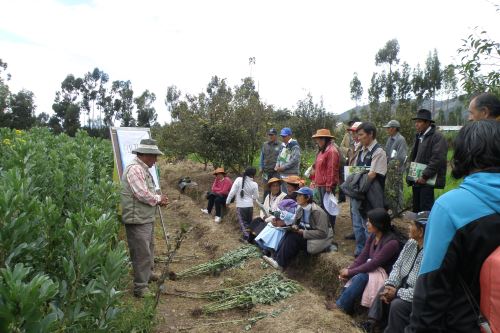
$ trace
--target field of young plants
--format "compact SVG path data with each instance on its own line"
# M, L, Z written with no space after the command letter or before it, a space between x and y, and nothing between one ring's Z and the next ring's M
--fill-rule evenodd
M47 129L37 129L27 132L0 128L0 332L99 332L132 331L132 327L124 327L131 320L123 320L125 315L133 315L131 307L122 300L122 290L126 288L128 268L125 244L118 239L119 225L117 215L118 192L112 181L113 160L110 142L92 138L80 131L74 139L64 135L53 136Z

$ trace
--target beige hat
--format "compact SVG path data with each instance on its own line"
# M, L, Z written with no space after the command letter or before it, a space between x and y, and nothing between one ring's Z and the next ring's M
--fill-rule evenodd
M272 183L276 183L276 182L280 183L282 180L278 178L274 177L270 178L272 179L269 179L267 183L269 187Z
M329 129L318 129L316 133L316 134L313 135L312 138L317 138L326 137L333 138Z
M295 175L292 175L282 179L286 183L297 185L300 185L301 179L300 177Z
M141 153L139 154L160 155L164 155L158 148L156 140L152 139L142 139L139 144L132 152L134 154Z

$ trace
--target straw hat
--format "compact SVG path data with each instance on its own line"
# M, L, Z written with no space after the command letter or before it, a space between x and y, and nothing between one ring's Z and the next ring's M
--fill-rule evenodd
M319 138L326 137L333 138L329 129L318 129L316 133L316 134L313 135L312 138Z
M160 155L164 155L158 148L156 140L150 139L142 139L137 147L131 152L134 154L141 153L139 154Z
M223 169L225 168L220 167L216 169L215 170L213 173L215 175L216 175L220 173L222 174L226 174L225 170Z
M284 182L289 184L300 185L300 181L301 181L300 177L295 175L291 175L283 179Z
M270 179L268 179L270 180L266 183L270 186L272 183L281 182L281 179L274 177Z

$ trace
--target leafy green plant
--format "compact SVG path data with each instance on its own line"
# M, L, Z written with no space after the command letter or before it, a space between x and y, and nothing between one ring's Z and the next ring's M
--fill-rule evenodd
M117 189L112 180L113 160L110 142L92 138L83 132L77 132L74 139L64 135L55 136L45 129L34 129L28 132L0 129L0 234L0 265L1 269L0 290L0 331L38 332L57 331L77 332L86 331L101 332L116 331L117 322L122 306L121 287L128 271L128 266L125 246L118 238L118 227L117 209L119 198Z

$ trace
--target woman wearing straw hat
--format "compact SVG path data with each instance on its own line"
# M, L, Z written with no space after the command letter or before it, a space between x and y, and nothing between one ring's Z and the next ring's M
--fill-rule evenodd
M273 242L269 244L266 244L266 240L271 239L277 239L277 237L269 237L268 233L269 234L273 234L276 229L266 224L272 223L276 219L274 213L279 211L279 205L282 201L286 195L286 193L281 192L281 179L273 177L269 180L267 185L268 187L269 193L266 197L263 204L263 211L260 212L260 218L258 218L262 224L266 225L260 232L255 239L258 245L260 240L264 237L265 239L260 244L263 249L270 248L276 250L279 244L279 240ZM252 223L256 220L256 218Z
M296 201L296 195L297 197L296 191L300 188L302 183L302 179L299 176L293 175L287 177L282 179L282 180L285 184L286 190L287 190L287 194L284 199L291 199L295 201Z
M335 195L335 191L339 181L340 154L336 147L332 143L333 137L328 129L319 129L312 137L317 145L318 147L318 151L314 165L315 167L315 184L319 191L321 200L321 207L324 209L328 216L330 225L334 231L336 216L330 214L325 208L324 201L329 200L331 195Z
M205 214L210 214L215 205L215 222L220 224L222 213L222 207L225 206L226 200L229 193L231 189L232 183L231 179L227 177L224 168L218 168L214 171L215 179L212 185L211 191L207 193L208 204L206 209L200 209Z

